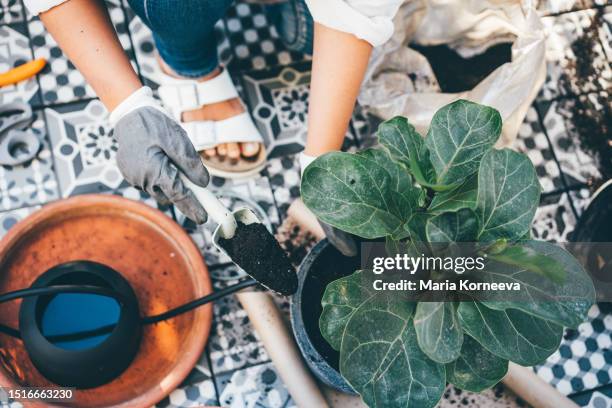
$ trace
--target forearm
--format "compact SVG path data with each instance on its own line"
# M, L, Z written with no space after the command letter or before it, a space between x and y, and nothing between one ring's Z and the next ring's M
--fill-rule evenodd
M97 0L69 0L39 15L46 28L78 70L82 73L109 111L113 110L118 104L142 86L138 77L134 71L118 39L103 1Z
M309 105L308 133L305 151L307 155L316 156L330 151L339 150L342 144L367 67L372 48L368 42L357 38L353 35L332 29L315 22L314 44L311 85Z

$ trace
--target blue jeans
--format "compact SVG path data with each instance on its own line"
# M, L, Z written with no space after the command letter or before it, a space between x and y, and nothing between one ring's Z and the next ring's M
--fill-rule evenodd
M219 65L214 30L215 23L224 16L234 0L127 0L134 11L152 31L155 43L160 56L166 64L181 76L193 78L203 76L211 72ZM269 20L276 28L283 41L289 49L306 53L312 53L312 19L303 0L288 0L283 3L266 6Z

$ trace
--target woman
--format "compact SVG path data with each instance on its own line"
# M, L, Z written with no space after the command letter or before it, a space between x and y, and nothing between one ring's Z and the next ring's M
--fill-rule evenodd
M218 64L213 27L231 5L231 0L128 0L133 11L152 29L159 56L159 63L165 75L159 90L163 108L153 97L150 88L143 86L118 40L103 2L99 0L24 0L30 11L38 15L58 44L84 76L110 112L110 118L118 144L117 163L126 180L163 203L173 202L185 215L199 223L206 221L206 212L178 176L182 173L199 186L207 186L210 174L201 162L213 173L227 176L244 175L259 171L265 163L265 154L260 136L244 107L227 73ZM365 72L372 47L383 43L391 36L393 29L392 19L401 2L397 0L311 0L306 2L314 20L314 29L302 0L288 0L292 2L277 6L283 34L289 37L294 47L312 49L313 55L307 142L300 159L303 168L318 155L340 149ZM202 161L196 150L202 150Z

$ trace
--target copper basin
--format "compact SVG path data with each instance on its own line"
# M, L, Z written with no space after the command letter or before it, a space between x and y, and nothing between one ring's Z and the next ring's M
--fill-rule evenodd
M56 264L79 259L96 261L107 265L119 272L129 281L137 294L142 315L150 315L159 313L211 292L212 287L208 271L197 247L181 227L163 213L144 204L111 195L83 195L49 204L15 225L0 242L0 293L27 287L43 272ZM212 306L208 305L160 324L144 326L141 348L133 363L121 376L104 386L87 390L77 390L73 401L53 406L90 407L149 407L162 399L179 385L192 369L202 352L210 331L212 316ZM54 387L32 366L21 341L0 333L0 386ZM20 301L0 304L0 322L17 328ZM24 402L26 406L49 407L48 403Z

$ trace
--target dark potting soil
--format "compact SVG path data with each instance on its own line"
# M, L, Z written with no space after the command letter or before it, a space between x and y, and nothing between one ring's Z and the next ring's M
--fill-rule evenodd
M567 93L580 94L581 90L593 86L597 88L596 93L577 96L567 104L567 109L561 112L579 137L582 148L596 156L599 162L599 168L606 179L612 177L612 140L611 136L612 112L612 105L609 101L609 90L603 89L599 81L600 69L598 65L596 48L600 46L599 39L599 27L606 23L603 20L603 10L598 10L595 15L589 27L585 28L583 34L571 43L571 49L576 58L567 60L567 66L560 79L560 86L565 89Z
M462 92L473 88L487 76L502 64L511 61L511 43L502 43L489 47L485 52L468 59L463 58L455 51L446 45L430 46L422 46L411 43L411 48L419 52L427 58L433 70L442 91L450 93Z
M342 277L349 275L360 268L360 256L350 257L345 257L330 244L318 257L313 264L305 281L302 296L302 312L305 331L311 340L315 348L327 362L331 366L337 370L339 369L339 353L330 346L320 333L319 325L319 321L322 311L321 300L323 296L326 286L331 282Z
M228 254L232 260L252 277L268 288L286 296L291 295L297 291L298 284L296 272L287 256L274 237L263 224L257 223L246 225L238 221L238 227L233 238L229 239L219 238L219 244Z

